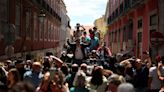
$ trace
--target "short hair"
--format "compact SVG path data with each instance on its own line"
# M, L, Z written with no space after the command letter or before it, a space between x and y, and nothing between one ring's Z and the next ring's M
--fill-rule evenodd
M93 29L97 29L96 25L94 28L93 26Z
M81 70L79 70L76 74L75 78L74 79L73 85L76 87L85 87L86 85L86 74Z
M119 85L117 89L117 92L135 92L133 85L129 83L123 83Z
M87 69L87 64L86 63L82 63L80 66L81 69Z
M85 32L84 30L83 34L87 34L86 30Z
M73 64L71 67L71 72L75 72L74 73L78 71L78 67L79 68L77 64Z
M116 74L112 74L108 79L108 83L110 84L111 83L117 86L118 86L122 83L125 83L126 82L124 77L120 75Z

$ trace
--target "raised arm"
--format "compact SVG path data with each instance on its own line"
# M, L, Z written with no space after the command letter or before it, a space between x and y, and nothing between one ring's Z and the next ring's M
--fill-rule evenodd
M80 27L84 29L81 31L84 31L85 30L84 26L80 25L82 26Z

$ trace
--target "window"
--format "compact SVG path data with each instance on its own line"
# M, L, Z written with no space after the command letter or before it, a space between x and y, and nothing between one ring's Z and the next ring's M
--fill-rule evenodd
M138 32L138 43L142 42L142 32Z
M47 19L45 19L44 24L44 39L47 40Z
M134 21L130 20L128 28L128 39L132 39L133 37L133 22Z
M42 24L40 20L39 21L39 25L38 23L39 27L39 39L42 40Z
M112 21L112 15L108 17L108 23L109 25Z
M53 41L55 41L55 27L54 25L53 36Z
M51 30L50 39L52 42L53 38L53 29L54 31L53 27L54 29L53 24L52 22L51 26Z
M111 41L113 44L114 40L114 33L112 31L111 36Z
M8 5L7 7L8 1L6 0L0 0L0 39L4 37L4 30L7 30L8 26L7 22L8 20L7 21L8 17L8 11L7 13L8 9Z
M107 23L110 24L110 15L107 20Z
M117 8L115 12L117 14L115 15L117 19L119 13L118 8Z
M16 13L15 22L16 30L16 34L19 38L20 36L20 22L21 18L20 15L21 17L21 12L20 3L17 2L16 7Z
M25 26L26 30L26 37L30 38L31 36L31 18L30 20L31 16L31 13L29 8L28 11L26 13L26 25L25 23L26 27Z
M150 26L157 25L158 20L157 19L157 14L154 14L150 16Z
M138 21L138 29L142 28L142 19L141 19L139 20Z
M57 38L57 29L55 25L54 27L54 39L56 42Z
M123 42L126 42L127 40L127 33L126 26L124 26L123 31Z
M114 42L117 42L117 31L115 31L114 34Z
M126 11L130 6L130 0L125 0L124 5L124 10Z
M44 39L44 21L40 21L39 19L39 34L40 40Z
M135 5L136 4L138 0L132 0L132 4Z
M120 6L120 7L119 11L121 15L123 11L123 2Z
M118 31L118 42L120 42L120 38L121 34L120 28Z
M113 11L112 16L113 21L115 17L114 12Z
M51 22L49 20L48 25L48 31L47 36L49 42L50 40L51 28Z
M38 19L36 11L34 14L34 39L37 40L38 38Z

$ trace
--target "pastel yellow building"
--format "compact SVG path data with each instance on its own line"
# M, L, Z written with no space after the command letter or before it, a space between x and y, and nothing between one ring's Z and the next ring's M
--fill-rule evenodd
M100 42L103 42L104 41L104 37L106 33L106 24L104 20L104 14L103 16L99 18L94 21L94 25L98 28L97 29L100 33Z

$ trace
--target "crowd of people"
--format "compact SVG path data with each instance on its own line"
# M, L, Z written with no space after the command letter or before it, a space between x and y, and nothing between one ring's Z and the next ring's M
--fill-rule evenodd
M84 27L82 26L78 23L77 22L76 29L77 27L76 31L74 31L72 36L71 39L67 39L67 43L63 46L67 49L63 50L62 56L64 57L61 57L63 61L67 61L68 58L71 58L69 57L67 57L66 54L72 54L73 61L72 62L77 64L79 65L86 61L86 60L91 59L89 60L94 59L96 60L101 59L106 59L110 56L112 56L112 54L109 48L107 47L105 42L100 42L100 34L96 27L91 28L88 30L89 34L88 35ZM70 61L69 59L68 61Z
M90 34L88 36L84 28L80 31L80 24L77 24L77 30L75 31L73 39L67 40L67 45L64 46L66 50L62 51L61 57L57 58L52 54L47 54L40 60L36 59L32 60L26 60L18 59L14 61L8 60L1 63L0 68L0 92L164 92L164 56L157 56L156 61L152 61L150 56L148 52L145 53L145 59L143 60L139 58L135 58L134 56L125 58L120 61L117 61L116 57L112 55L112 54L104 41L101 45L99 43L100 37L95 35L99 32L97 32L95 27L89 30Z

